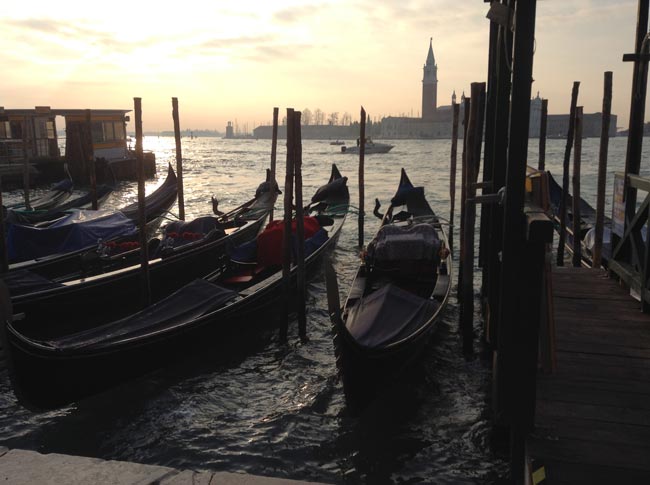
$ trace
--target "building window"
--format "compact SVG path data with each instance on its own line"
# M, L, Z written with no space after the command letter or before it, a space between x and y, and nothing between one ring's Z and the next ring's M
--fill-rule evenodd
M4 122L0 122L0 138L6 139L10 139L11 137L11 129L9 121L2 121Z
M123 140L126 138L125 134L125 130L124 123L122 122L115 122L113 123L114 127L115 140Z

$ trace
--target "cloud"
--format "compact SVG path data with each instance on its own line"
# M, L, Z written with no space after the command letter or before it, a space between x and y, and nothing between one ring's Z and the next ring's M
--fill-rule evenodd
M314 5L305 5L286 8L278 11L273 14L273 20L283 23L291 24L298 23L307 19L318 15L321 11L325 10L328 6L327 4L316 4Z

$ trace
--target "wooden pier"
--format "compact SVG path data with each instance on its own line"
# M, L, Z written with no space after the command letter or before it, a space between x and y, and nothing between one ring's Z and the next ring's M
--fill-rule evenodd
M606 484L617 483L650 483L650 349L650 315L640 311L640 303L604 271L581 268L564 268L554 268L552 278L557 368L552 374L538 374L535 425L535 430L527 438L527 453L533 464L533 471L544 467L547 483L557 484L572 483Z

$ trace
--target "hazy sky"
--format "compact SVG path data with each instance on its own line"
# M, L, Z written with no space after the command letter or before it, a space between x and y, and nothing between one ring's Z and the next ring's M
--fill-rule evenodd
M26 2L4 2L0 14L0 65L4 66L0 89L0 104L8 108L25 108L43 104L56 108L133 108L133 97L142 97L144 131L172 129L171 96L179 97L181 128L205 128L223 131L228 120L251 127L271 120L273 106L288 107L350 114L357 120L362 103L372 118L390 115L418 115L421 108L421 79L431 36L438 69L438 104L449 104L452 91L469 93L470 82L486 80L489 21L485 17L489 6L479 0L269 0L154 2L143 0L100 2L33 0ZM572 81L581 81L579 102L588 113L602 110L603 71L614 71L613 112L619 116L618 127L628 127L632 64L622 62L622 54L633 51L637 0L539 0L537 6L536 46L533 92L549 99L549 113L568 113Z

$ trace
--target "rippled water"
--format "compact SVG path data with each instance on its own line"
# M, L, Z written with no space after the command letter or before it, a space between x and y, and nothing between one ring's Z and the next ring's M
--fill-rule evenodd
M199 352L188 351L187 359L60 410L37 413L24 408L16 401L6 373L0 372L0 444L12 447L163 465L186 469L239 472L333 483L494 483L506 475L507 468L501 448L493 448L489 402L489 362L481 357L480 341L475 344L476 356L465 359L457 330L458 304L453 292L439 329L418 366L391 389L387 389L360 417L349 416L336 374L323 277L318 273L309 282L308 323L309 342L303 344L298 340L295 320L291 322L289 345L280 344L275 331L212 346ZM210 195L217 194L222 211L248 199L262 178L270 159L270 140L185 139L183 145L186 212L188 219L211 212ZM433 209L446 218L449 210L449 140L424 141L399 140L391 153L366 157L366 211L370 214L375 196L387 204L399 180L399 169L404 166L415 185L423 185ZM304 194L306 199L328 178L332 161L349 180L353 204L358 205L358 160L325 141L303 141ZM357 260L357 217L350 214L333 257L343 299L354 274ZM164 178L167 160L175 165L174 138L147 137L144 147L157 153L158 179L147 182L150 191ZM594 204L598 140L583 141L583 188L585 197ZM547 165L559 180L564 140L548 140ZM626 139L611 140L609 188L613 171L623 168ZM133 184L124 184L106 205L116 207L137 199ZM365 222L366 241L373 236L379 221L370 215ZM278 146L278 181L284 181L284 146ZM536 141L531 141L530 163L536 165ZM476 334L481 335L480 318L475 316ZM8 193L6 199L17 199L19 193ZM481 274L477 274L475 287L478 292Z

